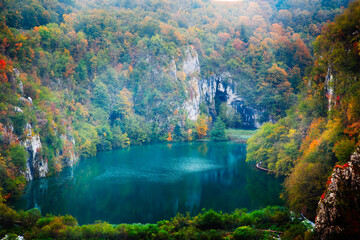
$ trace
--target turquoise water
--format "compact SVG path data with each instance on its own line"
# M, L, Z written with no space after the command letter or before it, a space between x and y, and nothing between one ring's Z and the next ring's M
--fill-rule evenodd
M222 143L204 142L194 143L160 144L140 146L100 153L96 157L83 159L73 168L67 168L55 177L34 180L29 183L22 198L14 204L17 209L39 208L43 214L51 213L57 215L69 214L77 218L80 224L92 223L97 220L107 221L114 224L123 223L154 223L160 220L169 219L175 216L177 212L184 213L189 212L194 215L200 212L203 208L229 212L237 208L247 208L251 210L273 205L282 205L279 195L281 191L281 180L258 170L245 163L246 145L229 142Z

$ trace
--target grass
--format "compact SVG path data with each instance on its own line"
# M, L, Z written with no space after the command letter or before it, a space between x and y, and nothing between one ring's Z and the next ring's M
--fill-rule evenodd
M258 130L253 130L235 129L226 129L226 133L229 138L229 140L241 140L245 141L247 140L254 135L257 131Z

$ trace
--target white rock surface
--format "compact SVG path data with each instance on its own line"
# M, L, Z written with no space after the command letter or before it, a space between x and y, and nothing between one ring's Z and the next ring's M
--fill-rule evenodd
M328 108L329 112L331 110L334 103L333 102L335 97L334 96L334 83L335 83L333 75L331 71L330 65L328 68L327 75L325 79L325 83L326 93L328 97Z
M33 131L32 127L30 123L26 123L25 130L27 134L27 138L23 144L30 155L27 161L27 168L25 173L25 177L28 181L31 180L35 177L45 177L49 170L48 167L47 161L45 161L42 157L40 153L42 146L40 139L40 137L38 134L34 134Z
M185 59L183 63L183 70L189 80L187 89L188 99L182 107L187 111L189 120L196 121L200 114L200 104L205 103L215 109L215 105L214 100L217 93L220 93L224 96L226 96L226 103L241 114L247 127L258 127L262 125L257 120L258 112L253 109L246 107L242 98L236 93L236 85L234 82L230 73L226 72L219 75L213 75L207 79L201 79L200 74L200 66L197 52L193 47L189 47L185 53Z

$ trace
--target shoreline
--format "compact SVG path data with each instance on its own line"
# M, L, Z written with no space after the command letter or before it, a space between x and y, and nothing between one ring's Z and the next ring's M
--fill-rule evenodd
M273 172L269 169L262 167L261 166L262 162L260 162L255 165L257 169L265 172L271 173Z

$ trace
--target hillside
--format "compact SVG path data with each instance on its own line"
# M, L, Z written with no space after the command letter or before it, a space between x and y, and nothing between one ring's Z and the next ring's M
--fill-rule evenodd
M4 161L1 185L7 196L18 195L24 184L24 171L26 179L45 176L61 170L65 166L72 165L80 156L93 156L98 151L108 150L135 144L164 141L191 141L205 136L208 128L212 126L212 120L220 116L228 127L243 128L254 128L269 120L275 121L285 115L285 111L294 103L307 68L313 61L307 46L318 34L324 22L333 17L344 3L319 3L299 9L297 3L267 2L234 3L230 6L206 1L145 1L131 2L123 1L83 2L54 1L30 1L24 9L24 1L2 1L1 50L2 65L1 92L1 115L2 133L1 154ZM309 15L303 18L303 28L296 24L301 13Z
M360 63L359 46L359 1L352 4L343 14L337 17L335 21L324 26L322 33L314 43L314 49L315 63L309 76L304 79L303 88L299 96L298 103L287 112L287 116L275 124L267 124L262 127L260 132L249 141L248 150L248 161L261 163L278 174L287 176L286 185L286 196L289 200L290 206L314 219L318 202L326 187L327 179L335 165L343 165L349 161L359 144L359 76Z
M340 0L316 1L253 0L228 3L206 0L136 0L91 0L0 0L0 188L4 201L10 202L20 197L27 181L56 174L65 167L74 165L80 158L94 156L97 152L149 143L191 141L210 137L214 140L227 140L224 128L239 129L261 129L248 142L248 162L259 163L279 175L286 176L284 197L291 209L314 220L319 199L326 188L326 181L335 165L347 163L359 143L360 102L358 88L360 56L359 1Z

